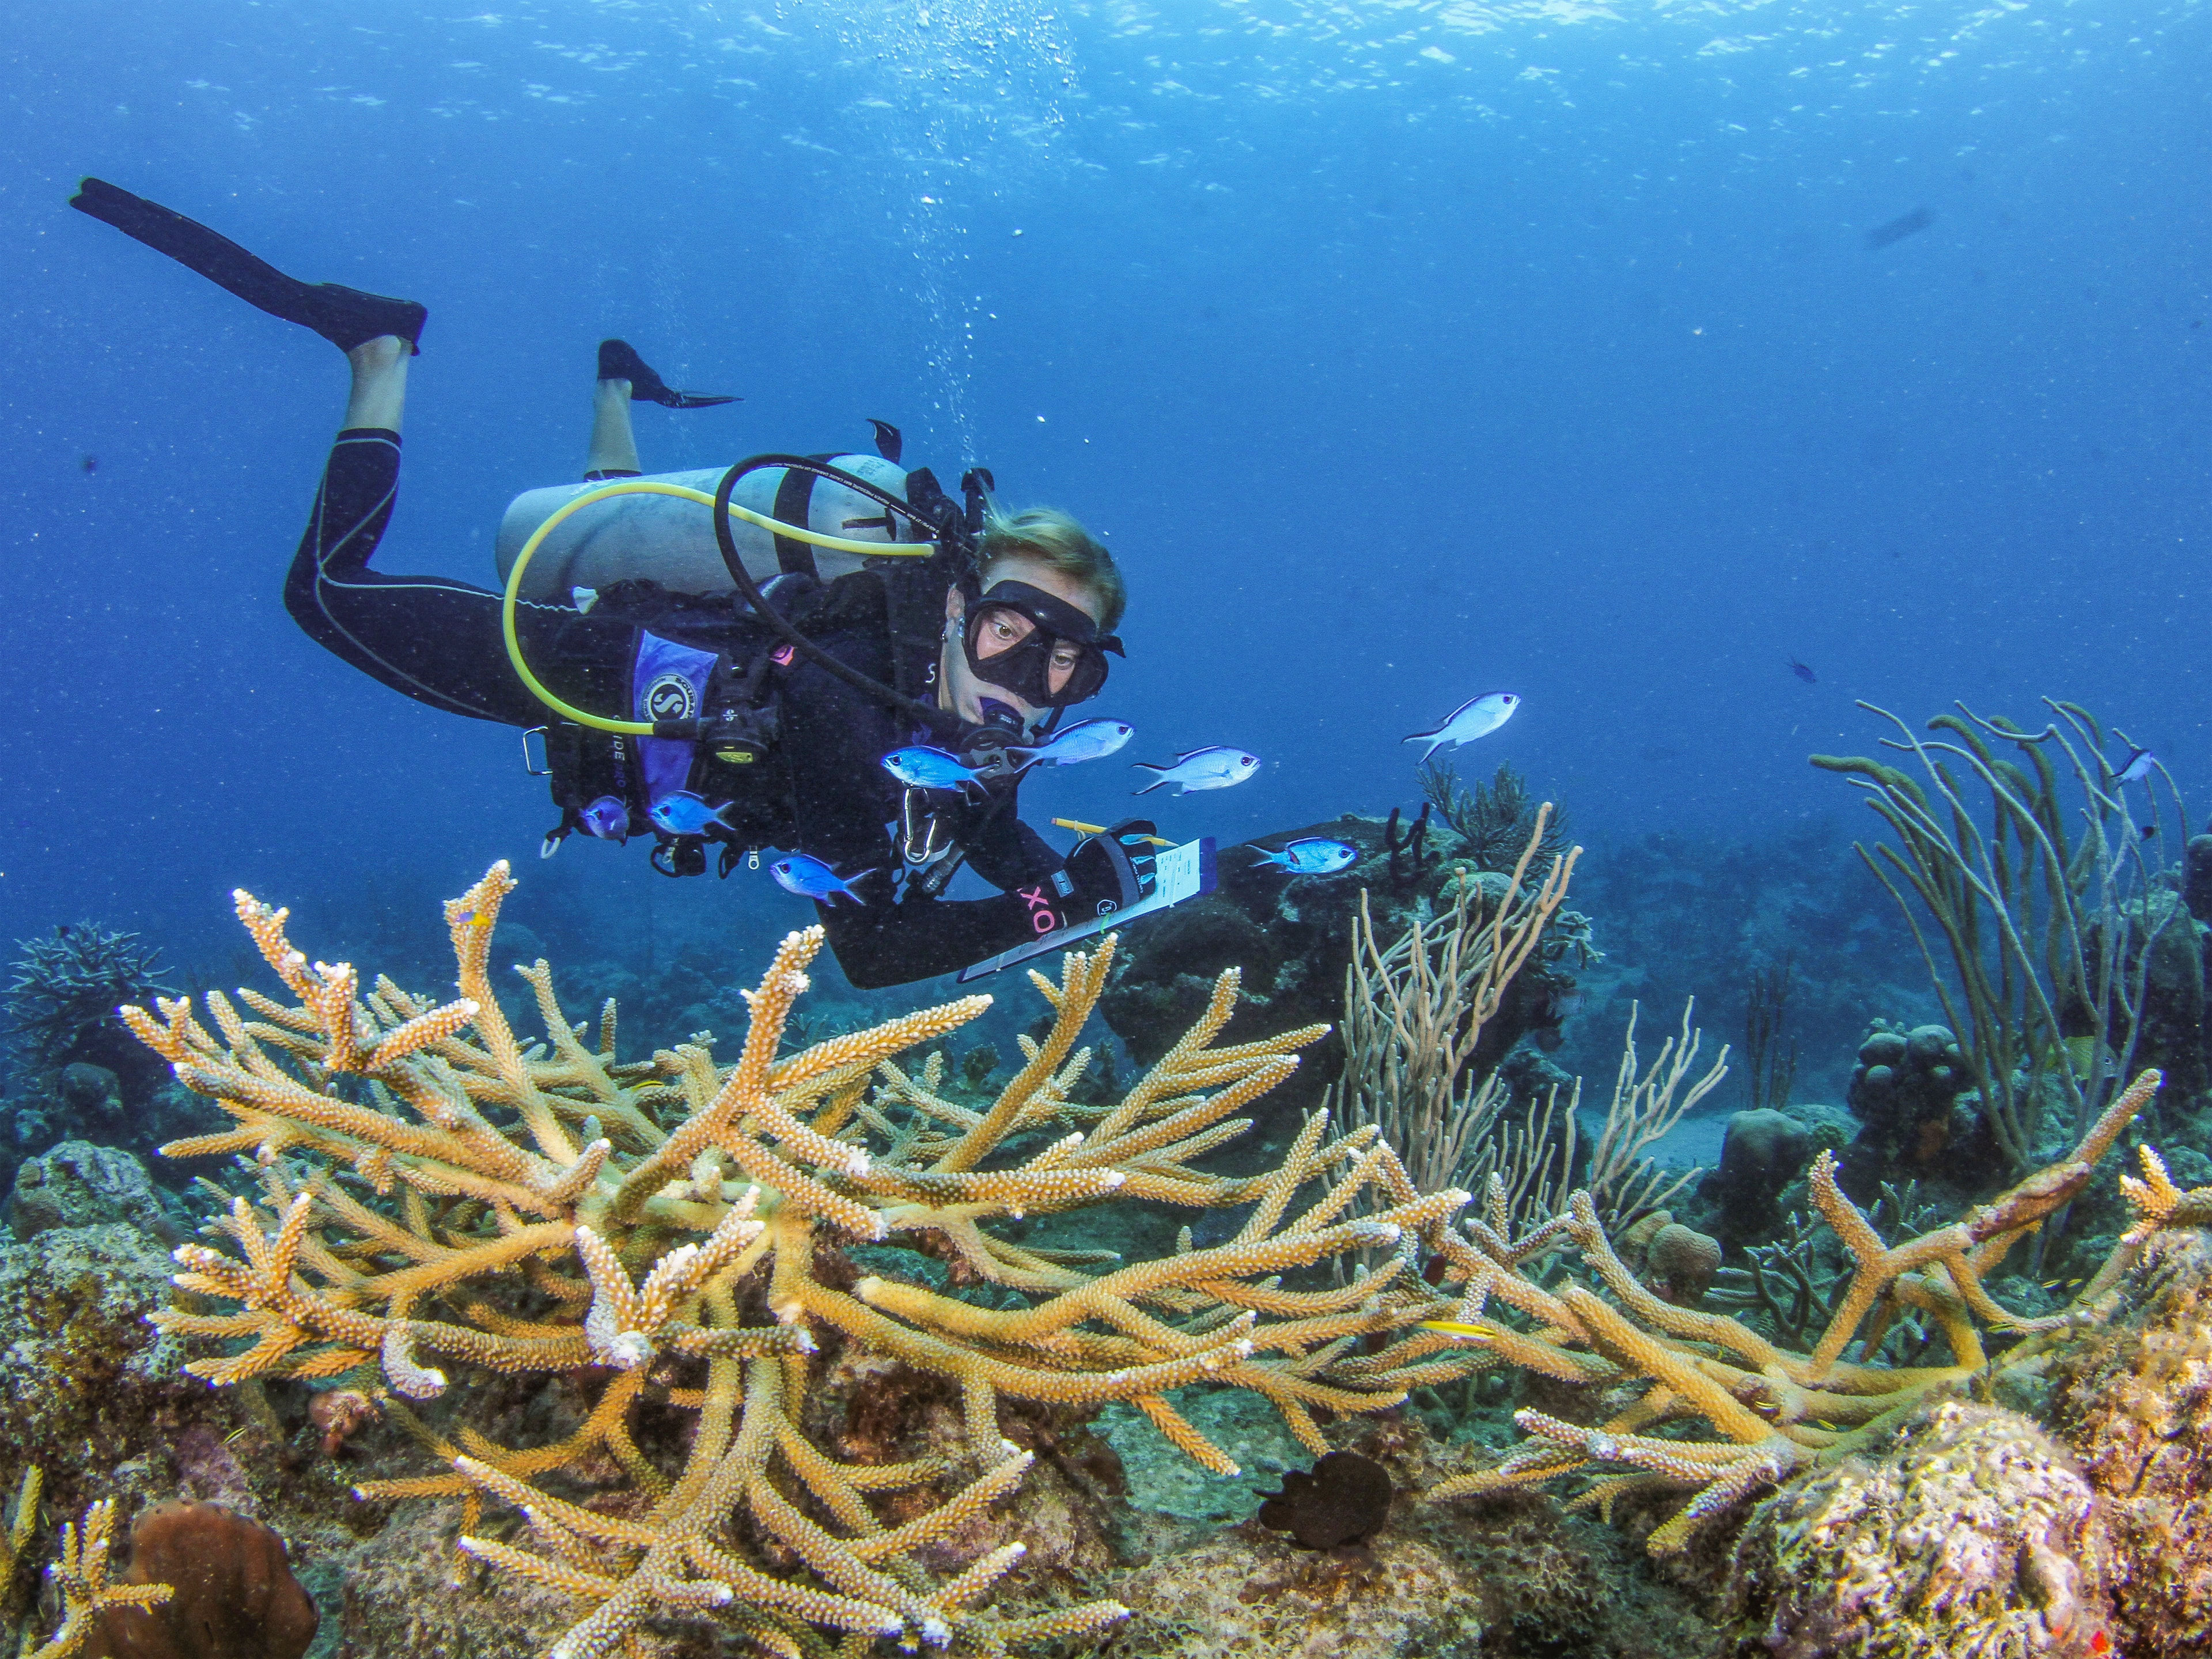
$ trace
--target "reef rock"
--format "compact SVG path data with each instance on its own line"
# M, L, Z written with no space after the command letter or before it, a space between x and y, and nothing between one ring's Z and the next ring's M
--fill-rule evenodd
M172 1242L181 1235L163 1211L143 1164L129 1152L72 1139L19 1165L9 1205L9 1223L19 1242L50 1231L119 1223L136 1227L160 1240Z
M2212 1081L2207 1054L2207 987L2201 927L2183 896L2169 889L2155 888L2122 908L2118 928L2123 941L2124 972L2142 975L2141 1015L2130 1065L2155 1066L2163 1072L2166 1099L2187 1099L2203 1092ZM2101 957L2105 944L2101 930L2090 942Z
M2071 1455L2030 1419L1999 1407L1946 1400L1914 1413L1881 1449L1795 1483L1759 1505L1735 1547L1729 1612L1742 1621L1744 1638L1779 1659L1948 1659L1964 1654L2009 1655L2020 1659L2092 1659L2112 1650L2109 1593L2112 1558L2096 1492Z
M1734 1113L1726 1126L1719 1168L1701 1183L1698 1196L1718 1206L1717 1226L1723 1240L1741 1244L1771 1237L1782 1220L1778 1196L1803 1171L1814 1152L1814 1134L1804 1122L1776 1109L1763 1108Z
M2059 1431L2081 1459L2090 1485L2100 1496L2118 1555L2114 1638L2128 1659L2199 1659L2212 1649L2212 1237L2194 1231L2158 1242L2137 1270L2123 1304L2132 1310L2118 1324L2093 1330L2062 1365L2051 1415Z

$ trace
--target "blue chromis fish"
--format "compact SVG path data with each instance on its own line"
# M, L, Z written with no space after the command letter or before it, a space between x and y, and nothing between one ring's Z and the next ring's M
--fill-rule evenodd
M603 794L581 809L578 815L579 825L586 833L597 838L625 841L630 832L630 823L627 806L620 798Z
M830 866L809 855L797 853L770 865L770 874L778 884L791 893L832 905L839 895L863 905L866 902L853 890L850 884L875 872L872 870L861 872L848 878L840 878Z
M2118 781L2123 784L2140 782L2148 778L2155 763L2155 757L2148 749L2136 748L2117 774Z
M1254 848L1262 863L1271 864L1293 874L1323 875L1342 870L1356 860L1358 850L1345 842L1322 838L1308 838L1291 842L1279 851Z
M1472 742L1499 728L1512 716L1521 699L1510 692L1494 692L1476 697L1459 707L1437 729L1408 735L1403 742L1425 741L1430 745L1422 757L1425 762L1439 746Z
M957 789L975 781L980 777L980 769L965 765L954 755L938 748L917 745L898 749L882 756L880 764L897 781L912 787L943 790Z
M720 815L732 803L726 802L718 806L710 806L702 798L690 791L678 790L669 794L649 807L648 816L656 827L667 833L678 836L701 835L710 824L720 824L725 828L732 828Z
M1141 794L1171 782L1179 785L1178 794L1229 787L1247 780L1261 763L1258 757L1229 746L1217 745L1182 753L1170 767L1137 762L1132 764L1160 775L1133 794Z
M1081 721L1051 737L1048 741L1036 745L1009 747L1006 752L1035 765L1066 765L1109 757L1124 746L1133 734L1133 727L1123 721L1096 717Z

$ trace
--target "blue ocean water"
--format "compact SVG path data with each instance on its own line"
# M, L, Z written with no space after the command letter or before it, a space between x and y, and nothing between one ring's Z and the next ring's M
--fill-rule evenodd
M866 447L867 416L893 420L942 478L985 462L1010 501L1060 504L1105 534L1130 574L1129 657L1098 708L1138 726L1127 760L1234 742L1267 763L1236 792L1148 799L1167 834L1239 837L1418 799L1407 734L1490 689L1525 699L1462 769L1513 762L1600 852L1658 831L1761 849L1822 819L1838 842L1860 827L1849 792L1803 760L1876 740L1858 696L1921 720L1954 699L2027 719L2045 694L2081 700L2200 781L2207 770L2208 432L2208 15L2195 3L1658 6L1249 3L587 3L465 7L206 0L77 0L15 14L1 54L7 605L0 613L0 936L88 915L222 961L233 885L295 905L337 951L368 915L437 961L433 905L500 855L516 859L538 925L620 947L655 929L726 944L739 972L808 908L760 877L676 884L647 875L639 848L531 857L553 816L508 730L447 718L387 692L300 636L278 593L345 391L337 355L64 206L79 174L96 173L205 221L297 275L422 299L431 318L412 383L400 507L379 566L490 580L492 531L508 497L580 469L595 342L624 335L677 385L744 394L724 410L639 414L647 469L704 466L759 451ZM1119 762L1041 780L1030 816L1117 817L1129 787ZM1878 247L1867 234L1919 212L1925 228Z

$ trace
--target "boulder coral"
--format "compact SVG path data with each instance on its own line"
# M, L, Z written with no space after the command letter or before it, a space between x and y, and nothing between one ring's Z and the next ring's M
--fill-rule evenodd
M1881 1444L1793 1485L1759 1505L1735 1547L1732 1609L1761 1650L1781 1659L2096 1659L2112 1650L2110 1581L2112 1557L2094 1490L2069 1452L2029 1418L2001 1407L1945 1399L1918 1411Z
M1778 1200L1783 1190L1802 1172L1814 1151L1814 1134L1802 1121L1772 1107L1734 1113L1725 1127L1720 1165L1700 1186L1699 1196L1717 1204L1720 1234L1724 1240L1742 1243L1770 1237L1782 1218Z

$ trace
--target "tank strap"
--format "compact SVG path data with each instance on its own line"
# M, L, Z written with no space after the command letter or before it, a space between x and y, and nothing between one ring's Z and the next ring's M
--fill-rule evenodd
M786 469L777 488L771 515L784 523L805 527L810 525L811 496L817 477L812 471L794 467ZM774 538L781 571L787 574L797 573L817 577L818 574L811 545L779 534ZM810 458L819 460L832 459L826 455Z

